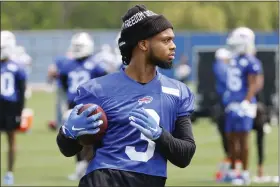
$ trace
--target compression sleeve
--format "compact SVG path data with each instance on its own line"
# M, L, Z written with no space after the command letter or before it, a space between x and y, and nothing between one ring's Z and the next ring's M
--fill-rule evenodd
M156 140L155 141L157 146L162 154L163 155L173 164L181 168L187 167L190 163L195 152L196 148L195 142L192 131L192 127L191 120L189 116L181 116L176 120L175 125L175 129L173 133L171 134L163 129L163 132L161 136Z
M58 133L56 141L60 151L64 156L69 157L70 157L75 155L82 150L83 146L79 144L77 140L72 139L65 137L61 131L63 130L60 127L59 133Z

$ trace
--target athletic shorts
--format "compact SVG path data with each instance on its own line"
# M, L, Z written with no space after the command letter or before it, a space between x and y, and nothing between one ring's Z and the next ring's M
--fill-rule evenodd
M11 131L15 130L20 127L21 112L17 103L8 101L1 99L0 100L0 131Z
M80 180L79 187L163 187L165 186L166 178L157 176L154 176L138 173L126 171L110 169L99 169L87 174Z
M237 116L238 115L234 112L229 112L227 113L226 114L225 132L227 133L232 132L248 132L252 130L254 119L246 116L243 117Z

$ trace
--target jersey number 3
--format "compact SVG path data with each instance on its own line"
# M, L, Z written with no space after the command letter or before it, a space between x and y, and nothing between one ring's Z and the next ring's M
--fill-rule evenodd
M143 140L147 141L148 144L147 149L145 152L136 151L135 147L133 146L126 146L126 148L125 152L130 159L134 161L148 162L146 161L148 161L153 157L155 149L155 142L149 139L143 134L141 133L140 139ZM155 110L151 109L145 109L155 120L159 126L160 118L158 114Z

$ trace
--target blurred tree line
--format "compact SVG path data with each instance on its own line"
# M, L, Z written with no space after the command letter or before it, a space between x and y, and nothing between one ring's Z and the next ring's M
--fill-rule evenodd
M128 9L136 4L144 4L152 11L163 14L173 23L176 30L196 30L219 31L226 31L238 26L246 26L258 31L269 31L276 30L279 24L278 15L278 2L189 2L114 2L41 2L1 2L1 29L18 30L58 29L117 29L121 27L121 18Z

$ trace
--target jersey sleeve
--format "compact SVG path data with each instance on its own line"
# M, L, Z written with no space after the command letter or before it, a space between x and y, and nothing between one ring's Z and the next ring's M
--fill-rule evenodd
M93 75L94 77L92 78L100 77L106 75L107 73L106 67L101 65L96 65L96 66L93 70Z
M94 89L94 82L92 85L92 81L89 81L89 82L79 86L77 89L77 94L74 100L74 101L77 105L80 104L86 104L91 103L95 104L100 105L100 102Z
M194 111L194 107L195 97L194 95L186 85L184 85L181 90L181 94L180 98L179 103L177 114L177 117L184 116L190 116Z
M252 60L248 65L247 70L248 74L262 74L263 71L262 68L261 62L258 60Z
M27 79L27 75L25 70L23 68L19 67L16 73L17 76L16 76L18 80L25 81Z

